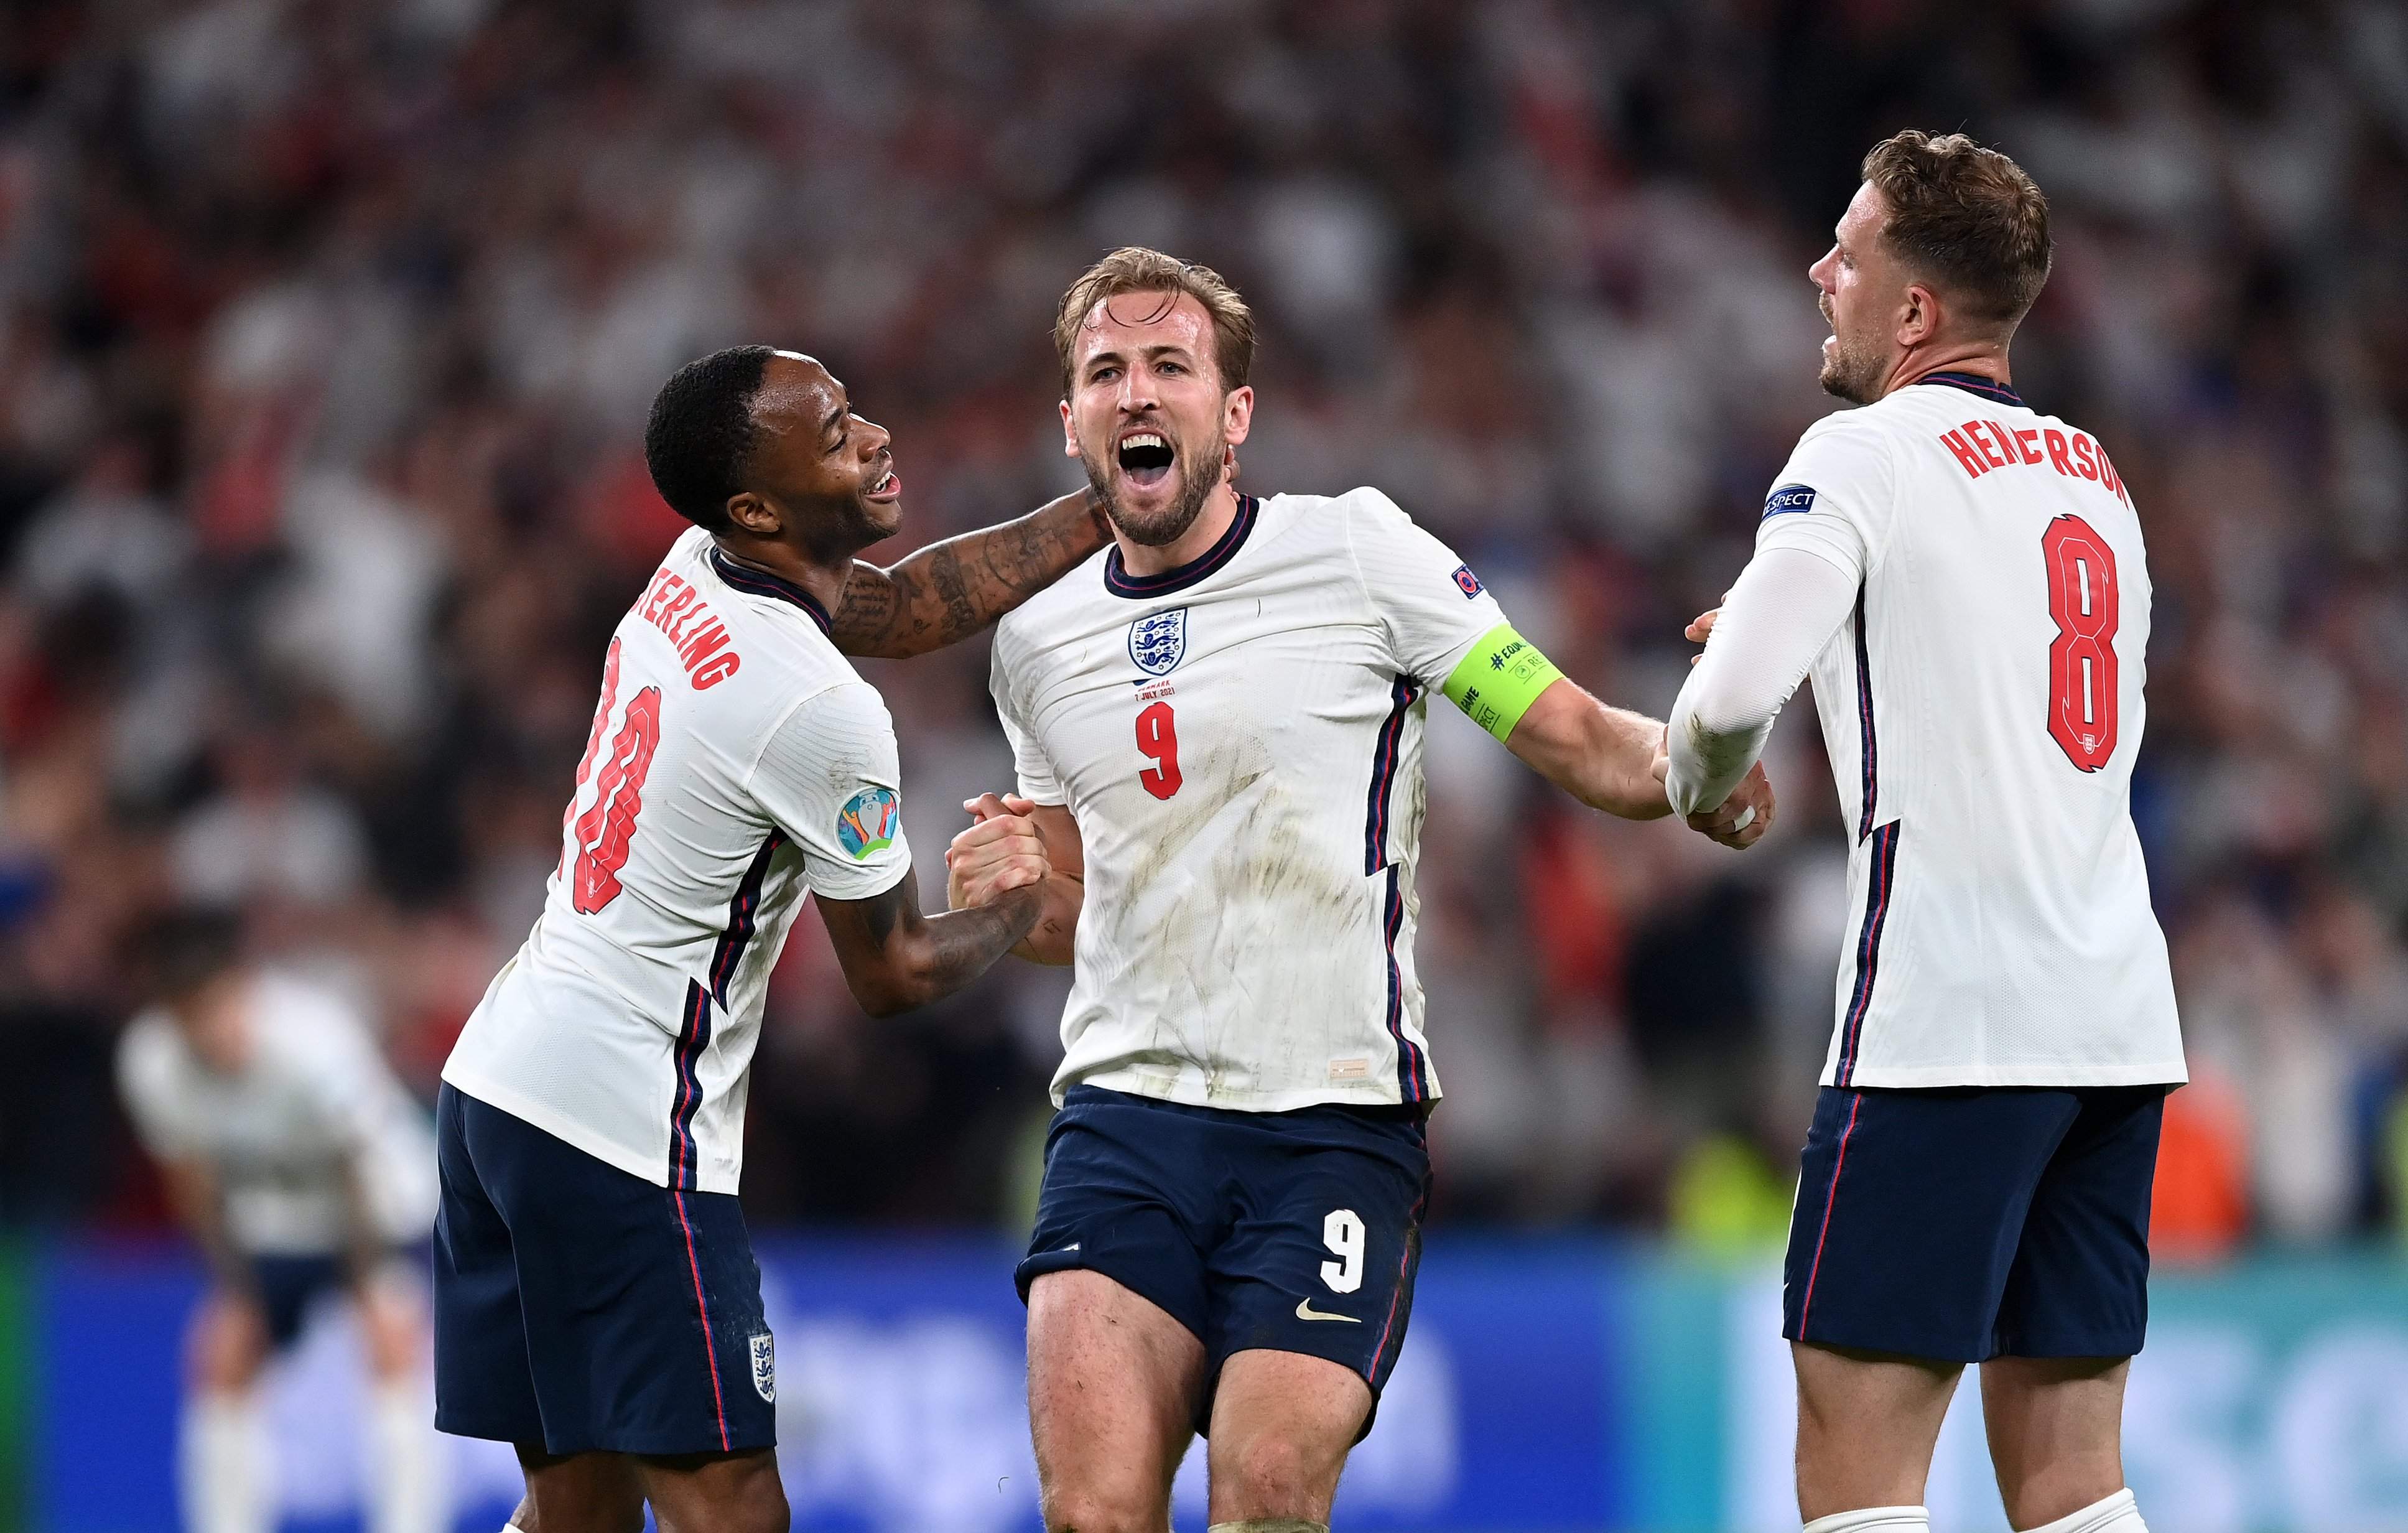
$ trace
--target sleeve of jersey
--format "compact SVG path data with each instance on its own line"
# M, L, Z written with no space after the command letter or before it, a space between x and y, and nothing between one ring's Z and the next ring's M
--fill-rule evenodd
M169 1161L187 1153L187 1142L179 1126L169 1078L171 1067L152 1029L138 1021L120 1039L116 1062L120 1092L137 1137L151 1156Z
M754 797L802 852L809 887L821 897L842 900L868 898L893 887L910 867L910 852L901 825L899 758L890 714L875 691L865 682L848 681L807 699L794 709L770 736L749 783Z
M991 673L991 692L999 723L1012 751L1019 795L1041 806L1060 806L1068 800L1053 765L1037 739L1018 703L1019 693L1007 670L1005 636L999 633L995 644Z
M1680 693L1669 723L1667 795L1675 811L1684 815L1716 808L1734 791L1759 755L1777 715L1853 608L1858 582L1833 562L1801 548L1775 547L1758 552L1724 601L1705 652Z
M1856 583L1879 566L1890 537L1895 500L1892 466L1886 444L1877 428L1842 414L1817 423L1800 441L1765 501L1756 541L1758 552L1779 546L1800 550L1829 562Z
M1349 527L1354 556L1369 599L1380 613L1399 674L1441 691L1480 725L1503 741L1530 705L1562 673L1512 628L1496 600L1455 552L1416 524L1382 494L1369 489L1355 492Z

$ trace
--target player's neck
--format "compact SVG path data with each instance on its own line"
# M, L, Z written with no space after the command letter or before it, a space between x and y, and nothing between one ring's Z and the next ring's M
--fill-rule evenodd
M1196 561L1213 548L1235 522L1239 507L1235 492L1225 479L1211 494L1192 524L1177 538L1166 545L1151 546L1135 543L1116 524L1112 530L1124 571L1132 576L1148 577L1164 573Z
M718 549L726 558L801 587L827 612L834 613L840 605L853 561L850 553L824 561L810 552L781 542L753 537L738 540L720 535L715 539Z
M1935 373L1955 372L1984 378L2011 388L2012 380L2007 351L2000 345L1977 342L1960 342L1912 351L1901 357L1883 392L1883 396L1918 382Z

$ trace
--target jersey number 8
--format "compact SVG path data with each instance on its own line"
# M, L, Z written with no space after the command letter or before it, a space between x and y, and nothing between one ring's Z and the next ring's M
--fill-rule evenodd
M2086 773L2100 770L2111 757L2117 742L2119 700L2117 658L2114 644L2120 622L2119 595L2114 554L2105 539L2082 518L2068 514L2051 520L2042 537L2051 612L2058 632L2050 648L2049 733L2075 767Z

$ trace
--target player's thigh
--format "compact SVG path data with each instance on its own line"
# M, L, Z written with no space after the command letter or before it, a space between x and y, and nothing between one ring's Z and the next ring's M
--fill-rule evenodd
M634 1459L636 1477L652 1509L662 1533L786 1533L791 1517L772 1449L765 1448L738 1454Z
M2079 1112L2043 1169L2026 1217L1998 1316L1995 1351L2001 1355L2036 1358L2114 1358L2134 1355L2143 1344L2147 1317L2148 1231L2165 1087L2086 1088L2067 1094L2079 1103Z
M1028 1354L1030 1419L1047 1527L1089 1533L1161 1533L1168 1526L1168 1491L1203 1397L1205 1353L1197 1335L1158 1306L1096 1270L1071 1269L1039 1274L1029 1284Z
M241 1393L252 1387L270 1352L268 1326L258 1303L251 1296L213 1285L192 1314L186 1336L187 1372L193 1389L209 1393Z
M1209 1442L1209 1522L1216 1524L1268 1518L1326 1523L1342 1467L1373 1406L1367 1380L1350 1367L1320 1357L1263 1349L1234 1354L1224 1363L1213 1398Z
M1432 1186L1426 1143L1418 1115L1326 1107L1276 1115L1228 1148L1226 1172L1239 1183L1240 1214L1210 1256L1211 1316L1206 1338L1215 1399L1211 1421L1216 1436L1225 1418L1217 1402L1228 1361L1248 1353L1287 1354L1337 1365L1362 1387L1331 1393L1353 1411L1347 1441L1368 1433L1380 1394L1406 1341L1421 1254L1421 1225Z
M2000 1358L1983 1364L1981 1373L1985 1424L2004 1506L2014 1527L2042 1527L2110 1496L2124 1485L2120 1448L2120 1429L2129 1358Z
M526 1484L526 1497L514 1524L527 1533L637 1533L643 1526L643 1491L631 1462L620 1455L601 1453L554 1455L523 1445L519 1456Z
M1963 1370L1960 1365L1794 1341L1792 1351L1798 1387L1797 1477L1800 1513L1809 1522L1836 1512L1882 1506L1921 1504L1937 1436Z
M1896 1090L1824 1088L1809 1130L1784 1267L1784 1336L1795 1341L1962 1365L1993 1356L2000 1306L2035 1190L2079 1109L2071 1093L1968 1088Z
M396 1264L380 1268L357 1285L354 1300L370 1369L380 1379L394 1379L408 1376L421 1367L427 1344L426 1309L414 1282Z

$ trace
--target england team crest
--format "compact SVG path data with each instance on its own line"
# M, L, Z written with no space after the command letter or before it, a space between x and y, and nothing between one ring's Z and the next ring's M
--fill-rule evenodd
M1132 661L1148 674L1159 677L1168 674L1181 663L1184 654L1187 609L1182 608L1140 618L1131 623L1126 646Z
M775 1404L774 1339L770 1333L764 1331L750 1337L750 1356L752 1379L756 1392L765 1402Z

